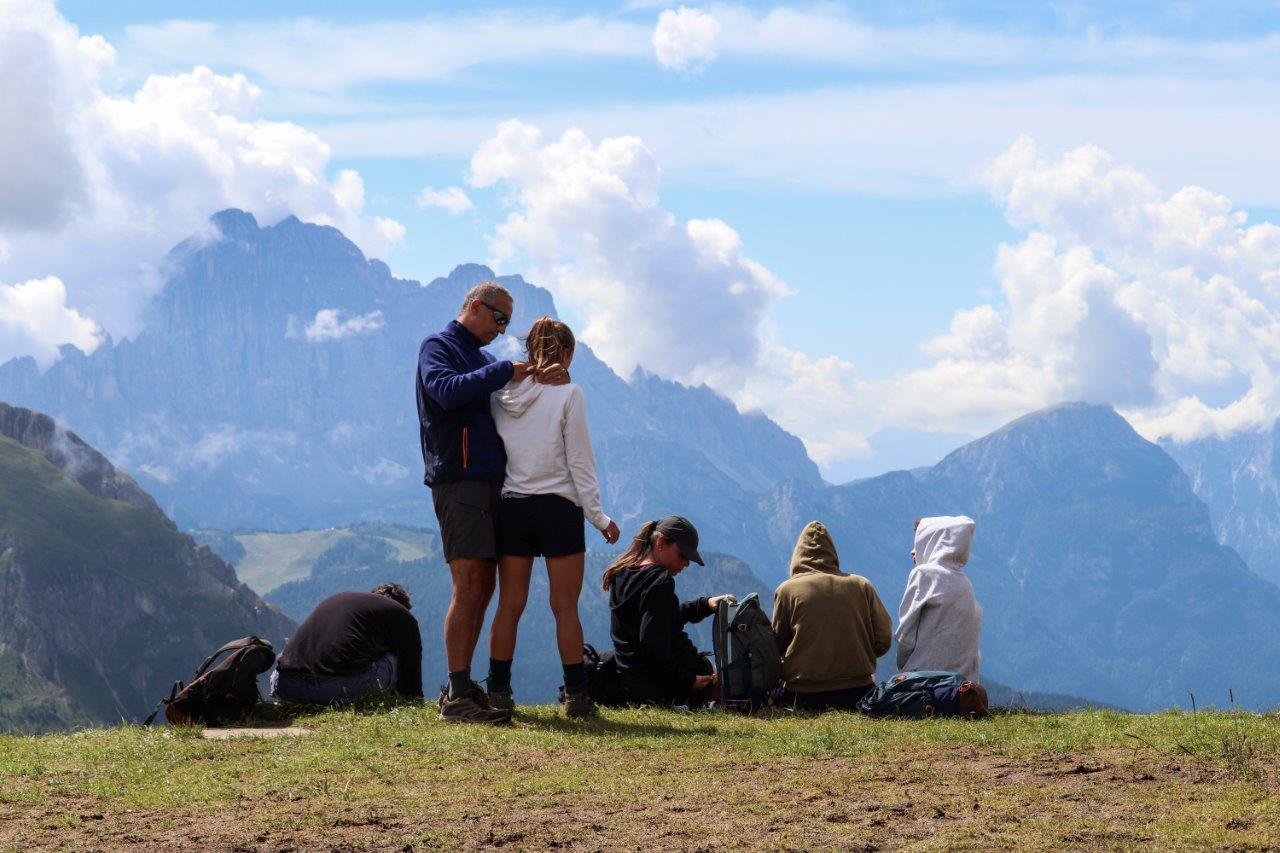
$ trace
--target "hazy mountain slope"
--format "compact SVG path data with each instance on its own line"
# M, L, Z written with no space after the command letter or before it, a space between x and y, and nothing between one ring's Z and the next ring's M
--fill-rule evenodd
M69 347L43 375L29 357L0 365L0 398L49 411L103 447L120 467L131 472L184 527L289 529L326 527L379 518L426 526L434 523L422 477L412 377L420 340L455 316L466 288L494 273L479 265L464 265L425 286L393 277L382 262L367 260L339 231L290 219L264 229L247 213L226 210L212 218L222 238L186 241L166 261L168 280L137 340L105 344L88 357ZM690 388L638 372L629 382L615 375L582 344L573 364L573 379L584 387L608 510L625 527L669 511L696 514L707 538L763 547L766 541L752 516L754 497L786 479L821 482L801 443L760 414L741 415L729 402L704 388ZM556 313L549 293L515 276L500 279L515 295L517 335L538 315ZM337 311L336 323L364 317L363 331L324 338L313 325L319 311ZM510 354L514 335L507 335L493 349Z
M1219 541L1235 549L1255 573L1273 582L1280 583L1280 454L1276 454L1280 435L1280 424L1266 430L1245 432L1224 439L1212 437L1186 443L1163 442L1162 446L1185 470L1197 495L1208 506Z
M1206 509L1175 462L1107 407L1069 404L1029 415L956 451L919 477L898 473L812 494L803 507L830 525L846 567L871 578L892 610L897 604L910 564L911 522L916 516L941 512L972 515L979 525L968 571L984 609L984 674L1027 690L1075 694L1142 710L1186 702L1190 690L1203 702L1225 703L1228 689L1254 708L1280 704L1280 589L1252 574L1236 553L1216 542ZM794 528L804 513L793 513L785 526Z
M177 677L187 677L204 656L227 640L254 632L278 642L291 631L292 623L237 580L233 570L209 550L178 531L135 484L72 434L59 432L50 418L0 404L0 728L48 729L89 722L108 723L145 714Z

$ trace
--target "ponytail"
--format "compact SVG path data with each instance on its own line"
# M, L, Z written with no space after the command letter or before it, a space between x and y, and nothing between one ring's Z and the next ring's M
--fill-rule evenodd
M642 564L644 560L652 551L658 520L651 520L643 525L639 532L634 536L627 549L606 568L602 577L602 589L609 590L616 574L621 571L633 568Z

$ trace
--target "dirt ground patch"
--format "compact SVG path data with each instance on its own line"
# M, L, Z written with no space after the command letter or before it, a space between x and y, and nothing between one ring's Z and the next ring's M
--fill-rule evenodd
M346 802L340 790L323 797L253 796L209 809L118 809L86 795L32 805L0 804L0 845L6 849L297 850L556 848L582 850L674 848L705 851L740 846L780 849L827 847L858 850L1011 848L1028 846L1103 849L1155 846L1176 837L1191 848L1232 839L1238 849L1280 849L1280 827L1280 806L1272 786L1209 778L1204 770L1149 751L1116 749L1015 758L986 754L973 747L952 747L917 753L846 758L783 757L768 761L739 761L729 754L695 767L683 766L677 753L663 767L636 774L626 753L588 761L580 755L515 754L505 757L499 771L459 788L410 771L383 795ZM540 783L552 772L575 780L555 790ZM1214 802L1213 825L1196 826L1205 822L1207 802Z

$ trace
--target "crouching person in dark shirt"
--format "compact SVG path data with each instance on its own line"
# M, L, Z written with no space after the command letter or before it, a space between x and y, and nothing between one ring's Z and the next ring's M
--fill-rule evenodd
M675 515L646 523L625 552L604 571L602 587L610 592L611 632L622 687L629 703L701 706L709 700L715 676L713 665L698 652L682 626L700 621L713 613L721 597L733 600L731 596L704 597L681 603L676 596L674 579L691 561L704 565L698 551L698 532L688 520Z
M288 640L272 676L272 694L285 701L321 704L353 702L379 687L409 698L422 698L421 663L422 648L418 622L410 612L411 603L407 591L397 584L385 583L368 592L341 592L322 600Z

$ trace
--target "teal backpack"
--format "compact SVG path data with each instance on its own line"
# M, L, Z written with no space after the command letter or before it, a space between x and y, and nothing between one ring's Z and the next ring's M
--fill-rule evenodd
M781 658L770 620L761 607L758 595L753 592L736 605L722 599L716 609L713 626L713 642L720 707L749 713L769 703L781 680Z
M861 700L859 709L870 717L895 717L919 719L930 717L978 717L986 714L986 692L973 682L966 681L961 673L940 671L901 672L889 680L879 684Z

